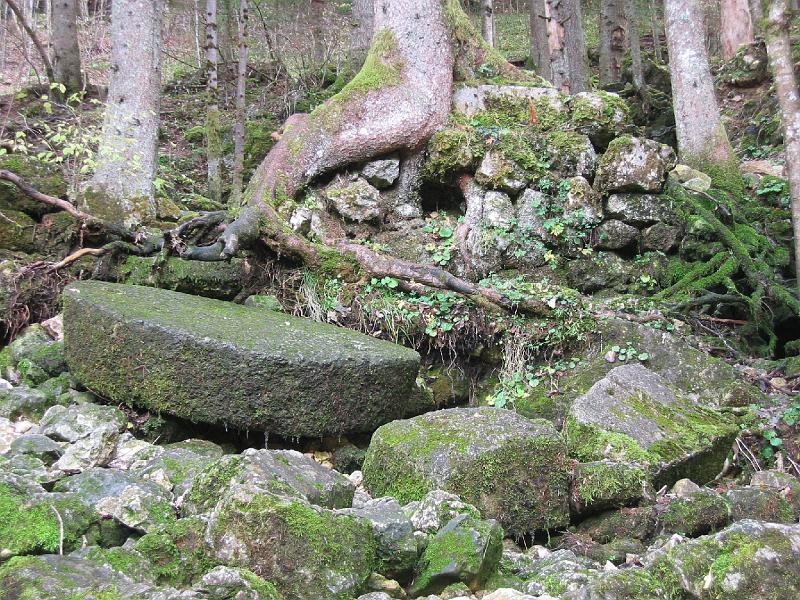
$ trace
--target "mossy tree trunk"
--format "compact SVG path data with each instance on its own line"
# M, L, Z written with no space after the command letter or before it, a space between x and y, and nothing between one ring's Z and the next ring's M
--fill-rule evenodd
M723 58L727 60L733 57L740 46L754 42L754 36L752 18L750 11L749 0L721 0L720 8L721 12L721 41Z
M361 65L369 48L374 29L374 4L373 0L353 0L352 7L353 28L350 38L350 54L351 60L354 64Z
M77 34L77 24L78 4L77 0L53 0L52 7L52 35L53 61L53 74L55 82L63 84L69 92L79 91L83 86L83 79L81 68L80 52Z
M704 41L705 35L703 13L699 0L665 0L665 17L679 154L682 161L696 168L721 167L728 169L735 158L727 134L722 123L714 89L714 80L710 71L708 55Z
M790 29L792 14L787 0L771 0L767 15L767 49L775 80L775 86L781 110L787 171L790 189L795 247L795 269L800 268L800 94L795 76L791 50ZM800 276L796 282L800 290Z
M600 6L599 59L599 80L601 87L620 81L622 65L627 47L628 29L628 15L626 10L627 0L601 0Z

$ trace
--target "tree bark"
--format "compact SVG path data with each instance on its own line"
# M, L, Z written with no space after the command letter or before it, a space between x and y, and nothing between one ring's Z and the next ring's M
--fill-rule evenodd
M638 15L635 0L625 0L625 9L627 16L628 27L629 33L628 37L631 56L631 66L634 85L637 90L644 91L645 87L644 74L641 51L641 44Z
M205 24L206 36L207 101L206 108L207 174L209 197L217 202L221 201L223 184L222 179L222 150L221 113L219 107L218 57L217 0L206 0Z
M665 18L679 153L682 161L691 166L702 169L708 166L729 166L735 158L726 132L722 124L714 89L714 80L710 72L708 55L704 41L705 33L702 10L698 0L665 0Z
M78 0L54 0L52 7L52 23L53 73L55 82L63 84L69 93L83 89L83 78L81 70L81 63L77 32Z
M781 111L787 172L790 188L795 249L795 266L798 289L800 289L800 277L797 277L797 271L800 267L800 93L794 73L790 35L792 12L789 8L787 0L771 0L767 16L767 30L766 35L769 60L774 74L776 91Z
M658 18L658 7L660 3L658 0L650 0L651 23L654 51L654 58L659 63L664 63L661 41L661 36Z
M481 9L481 32L484 39L491 47L495 47L494 12L493 0L481 0L480 11Z
M548 19L548 34L552 83L558 89L567 94L574 94L587 91L588 87L587 57L582 14L579 0L545 0L546 15Z
M106 222L123 224L131 228L156 214L153 185L157 168L157 151L161 84L161 27L164 5L164 0L114 0L111 7L112 17L111 26L112 48L108 99L97 158L97 169L82 195L87 212Z
M548 26L545 11L545 0L528 0L529 4L530 36L531 59L535 67L538 74L543 78L550 81L552 77L550 66L550 59L548 35Z
M241 205L241 201L243 182L246 107L245 99L248 55L247 27L248 19L248 0L240 0L239 23L239 49L236 94L236 116L234 132L234 157L233 176L230 206L237 207Z
M733 57L740 46L754 42L752 18L750 13L749 0L721 0L721 41L723 58L728 60Z
M5 0L7 4L15 16L20 25L26 32L36 48L44 67L46 75L49 81L54 81L54 74L52 64L45 48L42 42L33 28L26 18L24 13L15 0Z
M352 5L353 29L351 33L350 42L351 62L359 67L362 64L370 45L373 36L374 24L374 5L373 0L353 0Z
M311 27L313 43L314 60L317 66L322 65L326 60L325 25L324 21L325 13L325 0L310 0L310 7Z
M599 82L601 87L620 82L622 65L628 44L628 18L627 9L628 0L601 0L600 4L599 31Z

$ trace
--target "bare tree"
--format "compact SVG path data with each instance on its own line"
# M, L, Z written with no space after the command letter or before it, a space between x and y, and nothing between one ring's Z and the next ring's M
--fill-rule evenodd
M78 42L77 30L78 0L55 0L52 4L52 21L53 73L55 82L63 84L70 91L77 91L83 88L83 78L81 68L80 50Z
M16 0L4 0L14 14L19 24L25 31L37 50L45 70L46 75L49 81L54 81L54 73L51 61L44 45L26 17L24 11L21 9Z
M211 199L219 202L222 197L222 148L223 144L221 128L221 114L219 106L218 60L217 0L206 0L205 18L206 44L207 92L206 117L207 175L208 181L208 192Z
M766 35L768 56L774 74L776 91L781 111L787 172L790 186L793 225L795 245L795 270L800 269L800 93L794 73L790 35L790 27L793 11L789 8L788 0L771 0L768 10ZM800 290L800 277L797 277L797 285Z
M720 6L721 26L721 41L723 58L727 60L733 57L740 46L754 42L753 24L750 11L749 0L721 0Z
M697 168L712 166L728 166L735 158L726 132L722 124L714 89L714 80L710 72L708 54L704 41L706 32L699 0L665 0L665 18L674 106L679 152L682 161Z
M234 131L234 159L232 189L229 205L237 208L241 203L243 180L245 133L246 105L245 99L247 74L248 48L247 34L248 14L248 0L240 0L240 9L238 18L239 26L239 49L236 94L236 115Z
M628 45L628 13L627 9L628 0L600 0L599 37L599 82L601 86L605 86L620 81L622 65Z
M659 25L659 12L658 8L661 3L660 0L650 0L649 4L651 17L651 26L654 50L654 57L657 62L663 63L663 54L661 42L661 29Z
M373 0L353 0L352 5L353 29L350 38L350 46L351 58L353 62L360 66L369 47L373 35L374 23L374 5Z
M96 171L82 194L86 210L99 219L132 227L155 215L154 187L157 165L157 152L161 83L161 27L165 0L113 0L111 7L111 31L112 47L109 90L101 140L98 151Z
M548 23L548 35L550 55L551 79L555 87L566 93L573 94L582 92L588 89L587 57L582 14L579 0L545 0L545 12Z
M547 80L551 80L550 60L547 19L545 9L545 0L528 0L529 10L531 59L539 75Z
M494 13L494 6L493 0L481 0L480 8L481 12L481 32L485 40L490 46L495 47Z

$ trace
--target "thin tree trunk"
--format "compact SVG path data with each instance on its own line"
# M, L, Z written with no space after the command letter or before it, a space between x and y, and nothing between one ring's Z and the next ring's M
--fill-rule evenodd
M790 37L789 33L792 14L787 0L771 0L767 16L767 49L770 63L774 74L776 91L781 110L787 171L790 189L795 248L795 266L798 289L800 289L800 279L797 275L797 271L800 267L800 92L795 78Z
M205 26L206 32L207 91L206 124L207 160L208 194L210 198L218 202L221 201L222 195L222 151L221 116L219 106L218 66L217 4L217 0L206 0Z
M600 4L599 37L599 80L600 86L606 86L620 81L622 65L627 47L628 27L626 5L629 0L601 0Z
M585 37L581 9L579 0L545 0L546 15L548 19L548 34L552 82L555 87L565 93L574 94L586 91L588 87L587 59Z
M194 33L195 51L198 69L202 68L203 62L201 46L201 38L200 15L199 0L194 0L194 13L193 17L194 27Z
M243 181L245 132L246 105L245 100L248 54L247 28L248 20L248 0L240 0L239 25L239 49L236 94L236 118L234 132L234 159L232 189L229 203L233 208L241 205Z
M78 0L53 0L52 27L53 69L54 81L63 84L69 93L83 89L83 78L81 70L80 48L78 43L77 28Z
M645 91L644 71L642 62L640 32L639 27L638 13L636 9L636 0L625 0L625 10L627 15L628 29L629 33L628 37L631 56L631 66L634 85L638 91Z
M550 58L548 36L548 26L545 11L545 4L544 0L528 0L530 27L530 36L531 58L538 74L546 80L551 80Z
M481 0L480 11L481 9L481 32L484 39L491 47L495 47L494 12L493 0Z
M313 40L313 49L315 64L320 65L326 61L327 55L325 40L325 24L324 20L325 12L325 0L311 0L310 6L311 8L311 28Z
M658 19L658 12L659 0L650 0L651 25L654 49L654 58L659 63L663 63L664 59L661 42L661 34Z
M89 213L106 222L133 227L155 215L154 182L157 169L158 134L161 86L161 29L165 0L113 0L111 7L111 31L112 47L109 91L95 173L84 191L83 201Z
M721 41L723 58L729 60L735 55L739 47L754 42L752 19L750 12L749 0L721 0Z
M357 67L361 65L369 47L372 39L374 26L374 5L373 0L353 0L352 5L353 29L350 38L350 42L351 62Z
M714 80L711 75L707 50L704 42L705 34L702 11L698 0L665 0L665 20L670 62L670 68L679 153L683 162L700 169L710 166L729 166L735 158L721 119L714 88Z
M17 19L20 25L26 32L36 48L42 61L48 81L54 81L54 74L52 65L45 47L37 34L25 16L25 14L15 0L5 0L11 10Z

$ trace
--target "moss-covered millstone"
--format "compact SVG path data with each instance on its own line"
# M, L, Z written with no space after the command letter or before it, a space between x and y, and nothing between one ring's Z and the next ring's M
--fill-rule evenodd
M222 425L243 430L262 430L300 436L319 436L368 431L403 414L419 367L419 356L415 351L354 332L283 314L160 289L82 281L67 287L64 294L65 354L72 374L84 385L106 398L200 422Z
M211 514L206 535L213 559L226 565L249 568L257 575L274 583L285 600L351 600L356 597L377 565L376 544L370 524L356 517L310 505L305 501L256 492L249 486L239 486L218 505Z
M684 476L701 483L709 482L721 471L725 458L738 431L736 423L728 416L706 407L671 389L663 378L640 364L629 364L612 370L572 404L565 423L564 432L571 456L583 461L608 459L636 461L650 466L655 474L656 487L673 483Z
M404 503L422 499L430 490L441 489L455 494L478 508L483 516L497 519L509 535L515 536L564 525L568 522L568 474L565 444L550 422L531 421L509 411L484 407L475 409L448 409L384 425L373 436L363 468L365 484L373 496L390 495Z
M223 300L230 300L236 297L246 285L249 279L247 262L242 259L233 259L229 262L221 261L188 261L173 257L169 258L157 268L153 268L157 259L150 257L130 256L123 265L121 273L127 284L156 287Z

